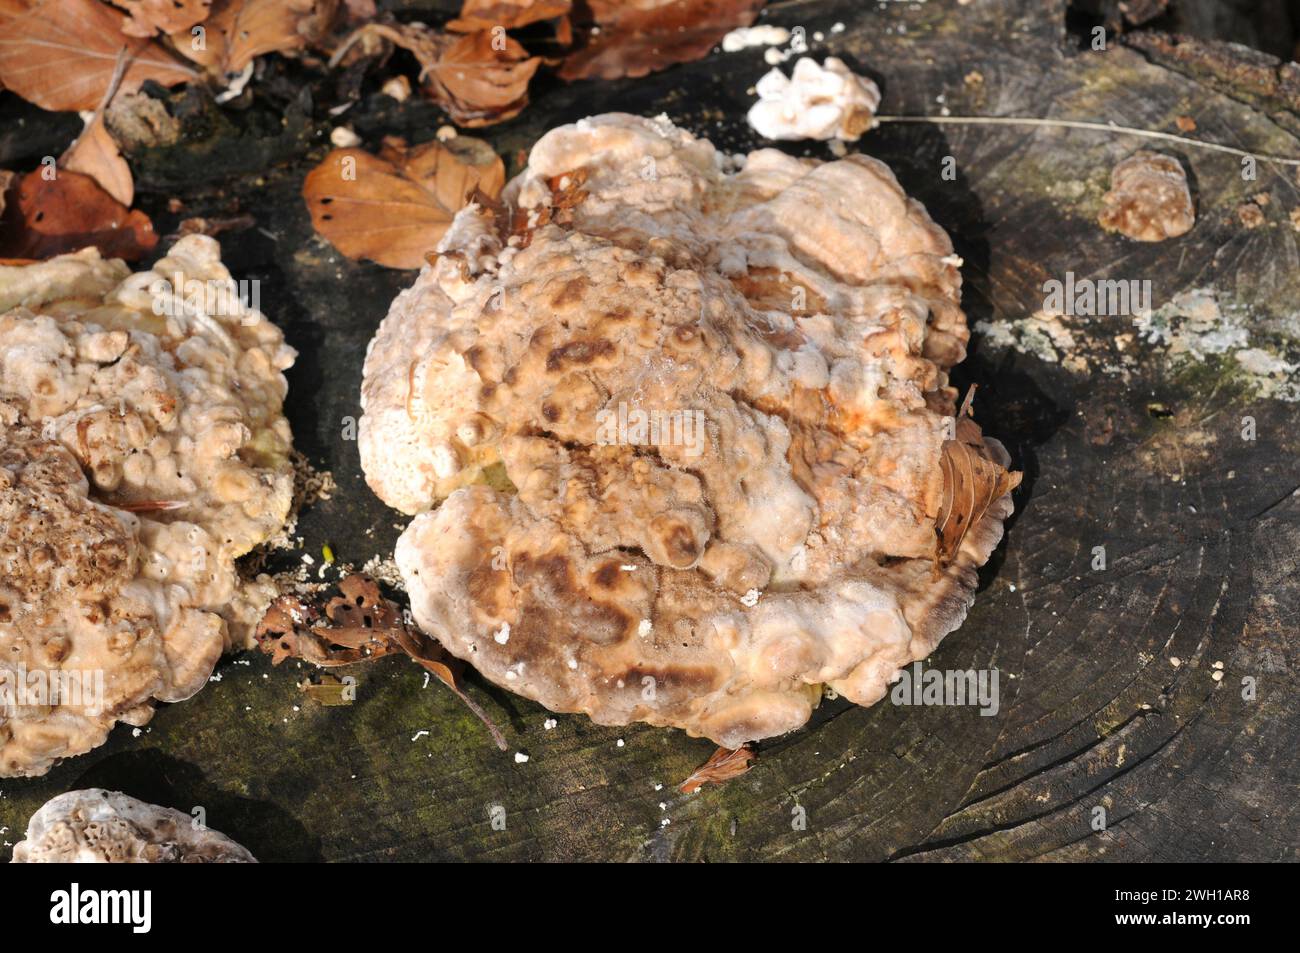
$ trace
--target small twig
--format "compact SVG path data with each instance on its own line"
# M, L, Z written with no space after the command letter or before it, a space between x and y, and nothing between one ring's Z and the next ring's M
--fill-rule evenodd
M1249 157L1255 160L1291 166L1300 166L1300 160L1258 153L1169 133L1119 125L1112 122L1104 123L1100 122L1022 117L955 116L908 116L878 115L874 118L879 122L1017 126L1030 126L1077 129L1097 131L1170 141L1242 157Z

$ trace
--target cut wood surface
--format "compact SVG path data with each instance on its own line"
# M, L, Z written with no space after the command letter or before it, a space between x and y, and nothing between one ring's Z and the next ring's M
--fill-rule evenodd
M466 688L508 735L504 754L457 698L403 657L358 666L355 704L322 706L295 687L310 668L250 654L222 661L212 683L190 701L164 707L139 734L121 725L108 744L37 779L0 781L1 859L43 801L70 788L103 787L185 811L202 804L209 822L265 860L1238 860L1300 860L1300 678L1300 405L1290 391L1300 359L1300 236L1290 216L1300 203L1295 167L1259 162L1255 181L1243 180L1240 156L1080 129L886 123L849 147L884 160L952 237L964 261L964 305L977 334L955 384L979 383L975 416L1025 473L1005 542L985 569L974 610L927 663L941 669L998 669L999 708L823 704L807 729L759 746L759 759L744 775L685 796L677 788L715 749L670 729L598 727L574 715L545 730L546 710L469 676ZM1295 71L1243 49L1145 36L1095 53L1066 40L1063 3L1044 0L879 5L796 1L772 4L761 21L807 29L814 56L835 54L882 85L881 114L1016 115L1107 122L1177 133L1179 116L1195 120L1189 136L1256 153L1300 158ZM300 194L303 177L327 152L329 117L317 106L314 119L249 133L236 155L206 144L202 169L183 145L130 158L159 234L169 231L165 199L180 196L189 214L222 217L234 195L264 230L220 236L234 275L261 280L261 305L302 354L290 375L289 412L298 446L340 489L304 513L297 531L316 560L326 542L343 562L388 556L405 518L381 505L364 483L347 423L357 417L362 354L389 301L414 275L348 261L315 236ZM768 68L761 49L722 54L639 79L534 87L531 105L514 121L480 131L510 163L548 127L612 109L668 117L733 153L762 145L744 123L750 88ZM1024 322L1043 307L1045 281L1077 279L1148 280L1156 312L1180 317L1195 291L1212 300L1237 343L1180 357L1179 340L1125 316L1075 317L1047 327ZM1113 164L1142 147L1177 157L1189 173L1198 222L1184 237L1147 245L1104 232L1095 221ZM346 115L370 147L387 133L425 142L443 120L434 106L370 96ZM1235 352L1251 348L1284 361L1273 377ZM825 144L792 144L790 152L830 158ZM957 177L940 174L951 155Z

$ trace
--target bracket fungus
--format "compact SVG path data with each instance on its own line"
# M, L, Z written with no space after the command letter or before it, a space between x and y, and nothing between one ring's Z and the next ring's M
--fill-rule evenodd
M1116 231L1136 241L1156 242L1186 234L1195 224L1195 211L1185 172L1179 162L1172 157L1143 150L1117 163L1112 171L1110 190L1103 197L1103 207L1099 216L1099 224L1108 231Z
M599 723L672 725L731 749L803 726L827 688L865 706L882 698L898 669L928 655L963 619L974 595L977 570L998 543L1018 479L1003 448L958 411L947 371L964 358L968 333L960 302L960 276L950 240L881 162L861 155L823 164L767 149L752 152L738 172L708 143L660 119L609 113L555 129L534 145L527 167L503 192L504 206L463 209L442 240L437 258L395 302L367 351L358 444L369 484L384 501L415 517L398 542L396 556L419 625L494 682L561 712L584 712Z
M790 77L775 67L759 80L755 88L759 98L748 113L748 122L760 135L772 140L837 139L854 141L872 127L881 96L879 89L873 81L855 74L837 57L827 57L823 66L805 56L797 61Z
M94 788L67 792L48 801L31 818L24 839L14 847L11 863L257 863L252 854L230 838L199 823L195 817L176 810L147 803L117 792Z
M275 593L268 577L245 579L234 561L281 530L292 498L291 433L281 410L287 387L283 372L295 359L279 328L242 301L211 237L184 237L149 271L132 274L120 260L103 260L93 248L34 264L0 266L0 777L42 775L57 759L86 752L102 743L117 720L141 726L152 716L152 702L187 699L203 686L223 651L250 646L254 627Z

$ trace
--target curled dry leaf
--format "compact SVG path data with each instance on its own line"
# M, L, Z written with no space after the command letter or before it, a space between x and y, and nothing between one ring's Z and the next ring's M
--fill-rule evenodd
M278 665L287 658L296 658L327 668L371 660L397 652L404 653L441 681L483 722L500 750L508 748L504 736L479 705L463 692L458 679L465 666L413 624L407 622L403 610L383 596L374 578L354 572L337 583L341 594L331 599L323 606L290 593L275 599L256 628L255 637L262 650L272 655L272 665Z
M126 46L130 58L121 82L122 91L135 91L147 79L169 86L195 79L198 75L155 41L123 37L124 15L97 0L45 0L40 5L5 22L0 41L0 84L41 108L54 111L97 109L112 77L120 50Z
M592 33L588 28L577 32L586 39L584 44L567 58L558 75L568 81L597 78L639 77L678 63L689 62L703 57L732 29L751 25L765 0L589 0L588 7L599 33Z
M105 258L137 259L157 245L157 236L148 217L138 210L129 210L106 192L91 177L61 169L54 178L46 179L39 169L22 177L11 193L0 229L0 258L42 259L94 245Z
M1023 475L1019 472L1010 472L994 459L980 429L969 414L975 390L972 386L957 415L953 439L945 440L942 446L940 462L943 478L943 489L939 514L936 518L936 545L934 561L935 575L951 563L970 529L977 524L992 503L1019 485Z
M470 33L481 31L489 31L498 26L508 30L517 28L541 21L566 16L572 8L571 0L465 0L459 17L446 24L447 29L455 32Z
M419 23L401 24L371 23L356 30L339 45L331 60L332 65L341 62L354 47L368 49L378 40L389 42L410 52L421 66L419 80L426 95L438 102L459 126L480 127L512 118L526 106L528 84L541 63L541 57L531 57L517 41L500 34L494 43L494 34L487 30L460 36L447 36Z
M127 36L148 38L159 32L169 34L188 30L194 25L201 22L208 16L212 0L112 0L113 4L127 11L130 17L122 27L122 32Z
M427 86L433 96L448 112L453 121L462 126L479 127L512 118L526 106L528 85L541 62L540 57L531 57L519 43L508 37L495 44L492 32L484 31L461 37L445 51L428 75Z
M133 203L134 191L133 179L129 166L121 154L117 144L107 130L103 114L97 111L79 137L64 155L61 162L64 169L86 175L95 180L107 193L124 206L128 207Z
M746 745L734 750L720 746L711 757L681 784L680 789L683 793L689 794L694 793L706 784L720 784L748 772L758 755Z
M201 37L193 35L189 28L172 33L172 41L181 53L217 76L242 72L259 56L274 52L285 53L300 50L323 38L332 25L338 11L339 0L213 0L210 18L204 23Z
M357 149L334 150L307 176L302 191L317 231L350 259L369 259L392 268L421 268L454 217L476 192L495 199L504 184L504 165L486 143L469 137L456 137L443 143L436 140L408 149L395 140L388 141L378 157Z

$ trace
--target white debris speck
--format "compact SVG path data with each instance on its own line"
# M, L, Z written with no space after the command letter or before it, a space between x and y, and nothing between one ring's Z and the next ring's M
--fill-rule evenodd
M332 144L338 148L344 149L349 148L353 148L360 145L362 141L360 137L351 129L345 126L339 126L332 129L329 137Z
M304 554L301 558L303 563L310 566L315 564L314 558L309 554Z
M1216 661L1212 663L1212 668L1218 670L1224 669L1224 663L1221 661Z
M546 718L543 724L544 730L551 730L557 727L558 721L553 718Z
M651 632L653 627L651 620L647 619L643 619L639 622L638 629L638 634L642 637L648 636Z
M136 727L132 729L132 736L137 738L141 736L143 732L140 727Z
M215 673L210 675L208 681L211 682L218 682L222 681L223 676L219 673Z
M638 568L636 565L632 565L621 565L620 570L624 572L630 572L634 571Z
M659 791L663 789L663 785L660 783L656 783L652 786L655 791Z
M419 730L411 737L411 741L415 741L422 737L427 736L431 733L427 730Z
M1222 680L1224 676L1224 672L1217 670L1212 673L1212 678L1217 682Z
M789 42L791 34L788 29L771 24L733 29L722 38L721 47L724 52L736 52L747 48L759 46L778 46Z
M510 633L510 625L508 622L503 624L500 630L495 633L493 637L496 642L503 645L509 641Z
M831 26L831 34L837 34L845 31L845 24L841 22L837 22Z
M426 671L424 674L424 679L423 683L422 688L427 688L429 684L430 678L430 673Z
M616 746L620 748L624 747L625 743L624 739L620 738L616 740Z
M747 607L752 607L756 605L759 600L760 592L756 589L750 589L740 598L740 602Z
M518 676L514 670L507 670L507 672L505 673L507 680L516 680Z
M1181 659L1175 656L1170 658L1170 663L1173 667L1177 668L1181 666Z
M670 823L670 818L662 818L660 822L661 827L667 827Z
M529 761L529 755L522 752L516 752L514 756L515 763L524 763Z
M578 667L577 659L571 658L568 661L568 668L575 671Z
M659 802L659 807L661 811L666 811L668 806L666 802Z

